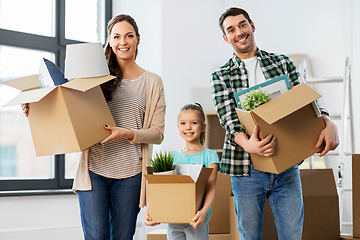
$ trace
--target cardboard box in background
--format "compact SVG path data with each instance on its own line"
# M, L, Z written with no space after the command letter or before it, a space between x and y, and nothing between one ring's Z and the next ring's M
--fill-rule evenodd
M275 152L272 157L267 157L251 154L251 156L255 169L265 172L280 173L312 155L322 149L315 147L317 141L320 133L324 127L323 120L319 117L315 107L313 106L313 102L322 96L305 84L301 84L294 87L290 90L249 112L240 109L236 109L240 121L245 127L250 136L253 132L255 125L259 126L260 132L259 136L261 140L269 134L273 134L276 138Z
M158 229L148 233L147 236L147 240L167 240L167 230L165 229ZM209 240L230 240L230 234L209 234Z
M232 189L230 176L219 172L217 174L217 179L215 193L215 197L212 206L212 210L211 217L209 223L209 234L229 234L230 232L229 199L230 198Z
M338 197L333 173L332 169L303 169L305 170L300 170L302 183L304 203L304 221L302 239L307 240L317 240L321 239L328 240L340 240L339 213ZM278 239L273 214L267 200L264 207L263 230L263 240L271 240ZM231 197L230 205L230 230L231 240L239 239L239 234L237 230L237 221L234 208L233 197Z
M353 197L352 201L353 207L353 236L355 237L359 237L360 239L360 154L353 154L352 157L352 191Z
M148 233L147 234L147 240L167 240L167 229L157 229Z
M208 179L213 169L202 167L199 172L197 180L195 182L190 176L184 175L156 175L152 174L152 169L148 167L148 174L144 176L148 182L148 204L149 214L154 221L160 223L190 223L198 210L202 207ZM187 165L177 165L177 167L182 167Z
M209 240L230 240L230 234L209 234Z

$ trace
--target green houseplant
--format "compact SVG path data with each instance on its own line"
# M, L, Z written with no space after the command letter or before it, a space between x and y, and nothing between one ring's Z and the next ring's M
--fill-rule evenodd
M153 169L154 174L164 173L171 174L175 174L174 156L170 153L172 152L163 152L159 151L161 152L155 154L152 158L149 158L149 164Z
M262 90L261 87L257 89L255 89L245 94L245 96L241 104L242 108L247 111L250 111L267 102L270 101L270 93Z

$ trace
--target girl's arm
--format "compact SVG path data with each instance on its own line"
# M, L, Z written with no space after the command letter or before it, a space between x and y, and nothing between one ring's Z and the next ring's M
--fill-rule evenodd
M202 225L206 219L207 212L208 212L213 202L215 195L215 190L218 164L216 163L208 166L208 168L213 168L213 170L208 180L204 203L202 209L198 211L190 224L191 225L195 228L196 228Z
M161 223L157 223L153 221L152 220L150 216L149 217L149 212L148 208L146 208L145 213L144 219L144 223L148 226L155 226L160 224Z

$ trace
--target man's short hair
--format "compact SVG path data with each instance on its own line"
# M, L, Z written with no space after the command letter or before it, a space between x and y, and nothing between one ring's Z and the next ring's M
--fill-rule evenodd
M219 21L219 26L221 29L224 35L226 35L225 31L223 27L223 23L225 19L229 16L237 16L243 14L246 19L251 23L253 21L250 18L248 13L243 9L235 7L232 7L228 9L220 16Z

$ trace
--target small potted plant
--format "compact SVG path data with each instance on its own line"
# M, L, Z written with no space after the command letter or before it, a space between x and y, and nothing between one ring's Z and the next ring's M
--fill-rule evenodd
M172 152L168 152L164 151L166 152L160 152L155 154L154 157L150 158L149 159L149 163L150 165L153 169L153 174L176 175L176 171L174 163L174 156L170 153Z
M262 90L261 87L257 89L255 89L245 94L245 96L241 104L242 108L247 111L251 111L261 105L269 101L270 101L270 93Z

